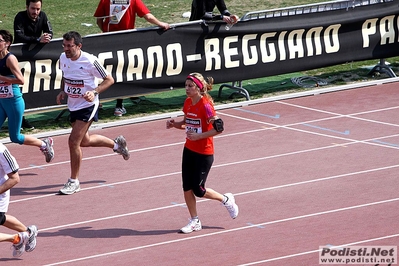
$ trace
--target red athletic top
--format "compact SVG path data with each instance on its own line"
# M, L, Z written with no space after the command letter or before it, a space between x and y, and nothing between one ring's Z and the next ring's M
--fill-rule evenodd
M199 102L192 106L192 102L191 98L187 98L184 103L183 110L186 118L185 123L186 131L192 130L198 133L206 132L212 129L213 127L212 123L208 123L209 119L217 115L216 114L213 105L204 97L202 97ZM193 141L186 138L185 147L195 152L202 154L210 155L214 154L213 137L209 137L201 140Z
M130 0L130 4L128 9L121 19L118 24L109 24L110 20L109 17L104 20L102 31L105 32L109 32L122 30L135 29L135 23L136 13L140 18L151 12L150 11L141 0ZM99 4L94 14L94 17L104 17L110 15L110 0L100 0ZM129 0L123 1L123 2L127 3Z

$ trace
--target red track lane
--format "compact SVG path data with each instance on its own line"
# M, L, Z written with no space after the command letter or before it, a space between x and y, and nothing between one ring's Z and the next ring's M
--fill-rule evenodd
M34 222L39 228L37 249L18 258L12 258L9 243L0 244L0 265L86 265L258 265L318 265L318 246L351 244L361 246L398 246L399 193L397 187L399 140L399 96L396 83L381 85L222 110L218 112L225 122L226 128L224 133L215 138L216 151L214 164L206 185L222 193L233 192L241 211L237 219L232 220L223 206L216 202L198 199L198 209L204 230L186 235L177 233L178 229L187 223L188 213L182 194L180 173L184 131L165 130L165 119L90 131L114 138L121 133L126 137L131 153L130 161L124 161L120 156L105 148L83 148L84 156L80 177L82 192L69 196L56 195L69 176L69 153L67 145L68 135L54 136L56 157L50 164L44 163L44 158L38 149L14 144L6 144L20 164L21 182L13 189L9 213L28 225ZM2 226L1 232L12 232Z

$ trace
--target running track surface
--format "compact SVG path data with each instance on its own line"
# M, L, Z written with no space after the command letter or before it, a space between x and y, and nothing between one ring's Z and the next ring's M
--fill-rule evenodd
M185 235L176 232L188 222L188 212L185 206L181 186L181 155L185 136L183 131L165 128L165 119L94 130L90 134L99 133L113 138L122 133L126 138L132 154L129 162L106 148L83 148L84 158L81 171L81 192L70 196L56 195L69 176L69 152L67 146L68 135L54 135L56 158L48 165L37 148L12 144L6 144L20 164L21 181L12 191L9 213L28 225L34 223L39 229L37 249L18 258L12 257L9 243L0 243L0 265L257 265L318 265L319 246L331 245L382 246L396 246L399 242L399 194L398 190L399 150L399 83L390 83L381 85L219 110L218 114L225 121L225 132L215 138L216 151L214 164L206 185L222 193L233 192L240 209L239 217L232 221L226 209L218 202L198 199L198 209L204 230ZM12 232L2 226L1 232Z

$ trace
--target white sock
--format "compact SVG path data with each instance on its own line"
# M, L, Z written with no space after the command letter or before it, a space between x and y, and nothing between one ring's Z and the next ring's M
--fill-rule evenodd
M225 195L222 196L224 197L222 203L224 204L230 199Z
M119 146L115 141L113 150L117 150Z
M69 178L69 181L73 183L76 183L78 186L80 183L78 179L75 179Z
M45 148L46 147L46 143L43 141L42 140L41 147L41 148Z

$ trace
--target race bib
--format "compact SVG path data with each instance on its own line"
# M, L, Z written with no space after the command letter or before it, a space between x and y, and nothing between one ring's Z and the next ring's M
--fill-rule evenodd
M110 3L110 24L118 24L128 9L130 5L130 0L111 0Z
M84 80L76 80L64 79L64 85L65 83L64 90L68 95L68 97L75 98L83 97Z
M202 133L201 121L200 119L196 119L186 118L185 128L186 132Z
M10 98L14 97L12 86L12 84L4 82L1 82L0 85L0 98Z

